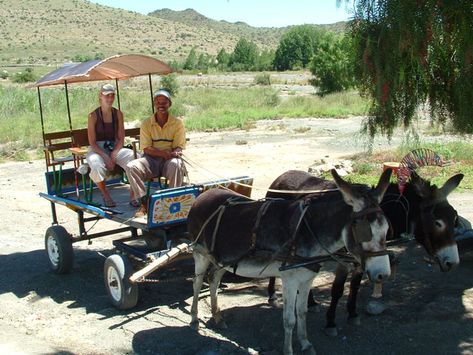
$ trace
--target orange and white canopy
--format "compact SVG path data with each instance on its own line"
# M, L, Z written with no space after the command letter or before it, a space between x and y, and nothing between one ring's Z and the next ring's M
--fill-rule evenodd
M139 76L152 74L165 75L172 72L171 67L165 63L152 57L141 55L117 55L101 60L93 60L82 63L66 65L47 74L37 81L33 87L41 87L57 85L67 83L74 83L107 80L121 80Z

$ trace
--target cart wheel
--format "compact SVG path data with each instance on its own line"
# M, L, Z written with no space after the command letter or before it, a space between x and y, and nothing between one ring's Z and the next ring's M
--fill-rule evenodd
M104 279L107 292L112 303L118 309L124 310L133 308L138 303L138 285L129 282L128 278L134 272L131 264L127 257L121 255L115 254L108 257L105 262L104 269Z
M71 237L64 227L57 225L55 225L48 228L45 234L45 248L47 253L50 266L55 273L60 274L65 274L70 272L72 268L74 258Z

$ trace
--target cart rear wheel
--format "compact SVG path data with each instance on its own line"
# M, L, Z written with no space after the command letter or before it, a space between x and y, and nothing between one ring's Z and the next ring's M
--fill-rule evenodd
M124 310L133 308L138 303L138 285L132 283L128 280L133 272L133 269L131 264L127 257L121 255L115 254L108 257L105 262L104 269L104 279L107 292L112 303L118 309Z
M48 228L45 234L45 248L47 253L50 266L55 273L60 274L65 274L70 272L72 268L74 258L71 237L64 227L57 225Z

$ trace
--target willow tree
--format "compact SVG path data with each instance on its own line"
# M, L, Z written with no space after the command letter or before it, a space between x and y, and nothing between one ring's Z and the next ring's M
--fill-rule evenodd
M415 117L416 110L420 104L429 103L432 121L443 124L451 122L455 130L462 133L473 133L473 0L354 0L354 17L349 29L354 43L357 80L361 94L371 99L370 114L366 128L372 136L378 133L391 135L395 127L400 126L409 127Z

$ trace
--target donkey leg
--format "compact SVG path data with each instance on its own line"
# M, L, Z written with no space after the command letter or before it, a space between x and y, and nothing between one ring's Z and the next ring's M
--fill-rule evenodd
M277 298L275 294L275 277L270 277L267 289L268 293L268 303L273 304L277 301Z
M360 325L360 320L357 313L356 308L357 297L361 282L363 275L363 271L359 270L355 270L352 274L352 278L350 284L350 289L347 302L347 309L349 316L348 320L350 324L356 325Z
M213 271L210 277L210 283L209 287L211 299L211 306L212 316L214 321L217 328L224 329L228 328L226 324L222 317L220 310L218 306L218 291L219 285L224 274L225 274L226 270L222 268Z
M315 275L310 275L309 280L306 279L301 281L298 288L298 292L296 302L297 326L297 333L303 354L308 354L315 355L315 350L312 344L308 341L307 336L307 326L306 322L308 306L306 301L309 294L310 288Z
M199 294L203 283L204 277L210 263L210 261L203 255L199 253L194 250L193 255L195 263L195 274L193 282L193 300L191 308L191 320L190 327L196 330L199 328L198 311L198 306Z
M332 285L331 292L331 302L326 314L326 326L324 331L326 335L331 336L337 336L337 331L335 321L336 310L339 299L343 296L344 289L344 285L346 281L348 275L348 271L345 267L340 264L338 264L336 269L336 273L334 281Z
M298 283L290 277L282 277L283 298L283 302L284 306L283 311L283 321L285 337L284 338L284 346L283 353L286 355L293 355L292 342L292 337L293 329L296 323L295 310L295 306L298 289Z

